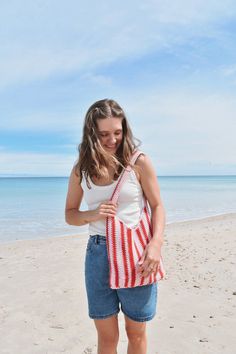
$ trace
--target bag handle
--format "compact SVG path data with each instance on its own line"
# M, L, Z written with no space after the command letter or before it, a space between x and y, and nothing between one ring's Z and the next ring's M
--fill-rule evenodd
M120 176L117 183L112 195L110 201L114 201L112 202L116 203L119 197L120 191L122 186L125 182L131 170L131 166L129 164L123 171ZM134 164L137 159L142 152L138 150L136 150L133 154L130 161L130 164Z

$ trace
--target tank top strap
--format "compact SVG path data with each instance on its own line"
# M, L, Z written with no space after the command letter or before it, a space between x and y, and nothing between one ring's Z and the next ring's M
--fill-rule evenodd
M132 159L131 157L130 164L133 165L134 165L138 157L142 154L144 154L142 151L138 150L136 150L133 154Z

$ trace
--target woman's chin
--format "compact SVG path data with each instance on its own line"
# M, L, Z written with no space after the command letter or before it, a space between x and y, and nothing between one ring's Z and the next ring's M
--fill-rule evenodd
M104 148L106 151L107 152L111 154L115 154L118 148L116 147L111 148L105 147Z

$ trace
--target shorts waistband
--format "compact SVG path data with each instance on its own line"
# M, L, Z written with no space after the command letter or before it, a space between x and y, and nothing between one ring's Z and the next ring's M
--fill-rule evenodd
M100 241L106 241L106 236L97 234L98 235L90 235L90 239L92 239L95 243L99 244L97 243L100 243Z

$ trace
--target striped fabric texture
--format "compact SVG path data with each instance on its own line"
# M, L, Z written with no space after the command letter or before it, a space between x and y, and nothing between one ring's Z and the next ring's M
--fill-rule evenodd
M149 206L144 195L143 196L143 207L139 221L136 227L134 228L127 227L119 217L107 217L106 222L107 247L109 263L109 284L111 289L127 288L146 285L154 283L164 278L165 274L162 257L161 256L159 267L157 273L152 273L147 277L143 277L138 270L138 263L146 246L152 237L151 215ZM110 200L116 203L122 186L125 182L132 167L128 166L122 173ZM131 158L131 165L133 165L138 157L143 152L139 151L136 151Z

